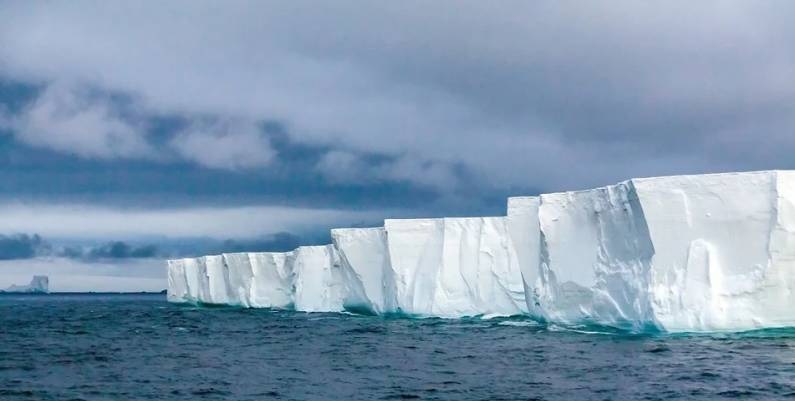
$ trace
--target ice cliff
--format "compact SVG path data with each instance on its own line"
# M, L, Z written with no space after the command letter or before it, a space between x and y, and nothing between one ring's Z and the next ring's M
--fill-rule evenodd
M252 253L226 254L168 261L169 301L240 305L248 307L293 308L300 311L356 311L376 314L397 313L421 316L459 317L527 314L539 320L564 324L593 323L638 330L694 331L743 330L795 325L795 172L785 170L633 179L614 185L588 190L509 198L506 217L495 217L386 220L382 228L332 229L333 245L305 247L286 253Z

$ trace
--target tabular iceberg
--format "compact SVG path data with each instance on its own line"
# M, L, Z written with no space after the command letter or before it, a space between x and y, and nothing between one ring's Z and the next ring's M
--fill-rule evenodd
M333 245L300 248L289 253L254 253L228 254L168 261L168 300L175 302L197 302L260 307L292 308L303 311L366 311L373 314L400 313L423 316L455 317L527 314L540 320L563 323L589 322L639 330L651 328L670 331L744 330L795 325L795 171L754 172L633 179L614 185L588 190L509 198L506 217L494 217L386 220L382 228L333 229Z

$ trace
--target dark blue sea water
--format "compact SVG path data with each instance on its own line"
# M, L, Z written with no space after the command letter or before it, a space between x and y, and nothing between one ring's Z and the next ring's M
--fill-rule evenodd
M413 400L715 400L722 399L771 400L795 397L795 331L785 330L737 334L685 336L633 335L594 328L567 328L540 325L524 319L460 320L388 318L337 314L310 314L280 311L190 307L167 304L163 295L70 295L24 296L0 295L0 400Z

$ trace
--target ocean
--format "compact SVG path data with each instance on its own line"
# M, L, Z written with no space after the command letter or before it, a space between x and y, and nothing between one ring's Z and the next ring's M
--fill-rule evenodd
M512 318L445 320L298 312L226 307L200 307L169 304L161 294L129 295L77 294L73 295L0 295L0 400L478 400L775 400L795 397L795 330L770 330L736 334L685 335L633 334L597 327L564 327L540 324L524 318Z

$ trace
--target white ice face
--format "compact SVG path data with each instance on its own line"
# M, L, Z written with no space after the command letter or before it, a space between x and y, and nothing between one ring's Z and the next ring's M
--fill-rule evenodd
M582 321L592 321L636 328L649 322L653 317L647 293L650 260L654 252L632 183L626 183L585 191L541 195L539 210L540 245L538 266L540 279L536 281L533 292L538 295L542 317L551 321L571 323Z
M339 253L341 272L349 290L346 305L350 309L362 309L375 314L391 313L397 311L396 289L394 278L394 272L391 267L385 229L380 228L356 228L336 229L330 230L334 246Z
M431 315L433 311L434 294L436 289L438 273L441 266L442 254L441 256L444 225L442 219L414 219L412 220L386 220L385 225L388 241L388 247L391 267L394 272L395 291L398 309L402 312L408 314Z
M250 290L250 306L265 308L289 308L294 306L294 274L293 269L295 257L295 252L282 253L264 252L247 253L252 271Z
M731 330L786 326L795 323L792 291L795 287L795 265L792 257L795 250L795 221L793 211L795 176L792 172L774 172L766 172L653 178L632 180L636 186L655 251L650 286L656 319L660 326L671 331Z
M186 275L186 259L176 259L174 260L168 260L167 279L168 279L167 296L168 301L173 302L183 302L192 300Z
M185 279L187 290L187 300L191 302L202 302L206 303L211 301L209 293L209 279L207 275L205 262L203 257L199 258L189 258L183 259Z
M540 202L540 197L512 197L508 199L506 222L510 241L510 250L521 273L525 295L526 307L530 315L539 318L545 316L540 306L540 294L534 290L541 287L541 273L539 268L540 248L540 235L538 213Z
M524 289L518 263L510 245L505 217L486 217L482 218L457 218L402 220L386 220L385 226L392 269L395 275L397 302L399 310L405 313L431 316L454 317L481 315L513 315L526 312Z
M652 327L670 331L742 330L795 325L795 206L795 172L769 171L634 179L617 184L591 190L509 198L507 217L386 220L384 228L332 229L333 245L300 248L290 253L229 254L169 261L169 301L218 303L258 307L278 307L309 311L365 310L378 314L396 312L427 316L448 317L525 314L552 322L569 323L591 322L641 330Z
M342 276L337 253L332 245L312 246L299 247L296 251L296 256L294 265L295 289L295 309L300 311L313 312L340 312L344 310L344 303L347 288Z
M794 300L790 294L795 286L795 240L792 235L795 222L795 175L791 172L762 172L635 179L612 186L585 191L541 195L537 212L540 241L536 263L532 237L535 227L532 215L536 207L531 198L512 198L509 202L509 224L518 256L524 252L533 256L519 257L528 294L528 304L531 314L555 322L591 321L602 324L640 328L651 326L670 331L740 330L795 325L795 314L789 306Z
M224 268L227 298L228 298L227 304L248 307L252 306L251 291L251 287L253 283L253 274L252 267L248 253L224 253L222 259Z

